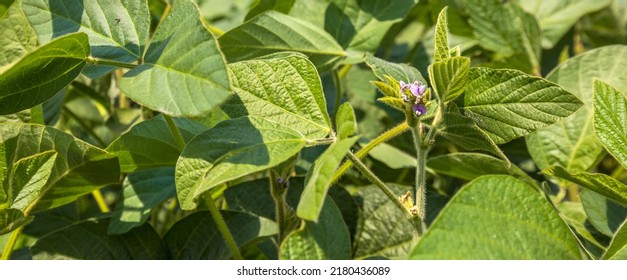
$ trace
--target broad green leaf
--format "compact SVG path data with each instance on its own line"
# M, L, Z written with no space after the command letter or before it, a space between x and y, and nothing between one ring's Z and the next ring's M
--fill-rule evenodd
M231 89L225 61L214 37L203 25L196 5L189 1L176 1L172 8L172 12L159 25L143 58L143 64L134 68L125 74L120 83L120 89L131 98L146 107L174 116L198 116L208 113L229 97Z
M245 17L245 21L249 20L255 16L269 10L272 10L286 14L291 10L296 0L255 0L252 5Z
M386 81L385 75L392 77L398 81L403 81L407 83L412 83L415 81L419 81L423 83L423 84L427 84L425 79L417 69L409 65L405 64L394 63L383 60L373 56L369 53L367 53L364 58L366 63L372 70L377 77L382 81Z
M332 199L325 200L317 223L308 221L304 221L301 228L288 235L285 240L281 243L279 251L279 259L286 260L345 260L351 258L351 248L349 232L341 213L335 204Z
M448 28L447 7L444 7L439 13L435 27L434 48L434 63L438 63L447 59L451 56L449 52L448 33ZM470 66L468 64L467 68Z
M444 102L448 102L452 101L462 94L468 82L468 76L470 68L470 59L466 57L454 57L450 58L443 58L431 65L428 70L431 82L435 89L440 100Z
M341 140L349 137L355 134L357 128L356 126L355 113L350 103L343 103L339 108L336 115L336 122L337 138Z
M33 197L24 198L31 202L24 208L27 215L32 211L45 210L66 204L105 185L118 182L119 178L119 165L116 157L69 135L53 128L39 125L21 124L2 124L0 128L0 155L2 155L0 162L0 178L4 178L3 185L8 186L8 174L14 173L14 169L33 168L33 166L28 166L28 160L32 163L37 160L42 160L46 157L26 159L35 155L51 151L55 151L57 155L53 167L44 187L36 193L30 193Z
M627 98L618 91L609 85L598 80L594 80L594 126L596 134L607 150L610 153L625 167L627 167Z
M627 207L627 185L624 184L612 177L604 174L599 173L595 174L586 172L571 173L563 167L559 166L556 166L542 171L544 174L561 178L577 184L585 188L589 189L616 201Z
M538 183L517 166L503 160L492 157L487 155L475 153L453 153L432 157L427 161L427 166L435 172L466 180L473 180L480 176L492 174L499 174L510 175L536 188Z
M610 85L621 92L627 92L627 46L620 46L616 45L598 48L584 53L565 62L548 75L547 79L557 83L576 96L585 103L585 106L571 116L527 136L527 147L534 161L541 170L554 165L561 165L571 172L579 172L587 170L594 164L603 151L603 146L596 136L593 129L593 80L597 79Z
M107 227L108 219L103 220L88 221L77 224L52 233L40 239L30 248L34 260L48 260L52 259L73 260L148 260L165 259L166 254L163 242L159 236L149 224L136 228L125 234L121 235L107 235Z
M516 70L482 68L478 67L470 70L469 78L470 82L466 88L464 102L464 109L467 115L473 119L482 130L497 144L505 143L543 127L554 123L562 118L570 115L581 107L581 101L571 94L557 85L541 78L529 75Z
M283 51L297 51L306 55L318 69L329 69L340 59L346 55L343 50L330 35L311 23L274 11L268 11L257 16L220 36L219 41L221 48L229 62L237 62Z
M181 152L178 147L177 143L163 116L160 115L149 120L139 123L134 126L127 132L114 141L107 147L107 151L117 156L120 162L120 168L122 172L129 173L138 170L157 167L174 166ZM182 136L185 142L189 142L193 137L206 129L205 127L193 121L181 118L174 118L174 121Z
M567 201L563 201L556 205L556 208L559 213L561 218L569 225L578 236L578 238L584 250L591 255L593 259L597 258L603 253L605 246L596 239L602 236L592 227L590 227L587 214L580 202Z
M359 138L358 136L340 140L330 145L327 149L314 163L307 173L305 180L305 187L303 192L296 212L297 216L306 220L317 222L325 200L328 190L331 186L331 180L336 170L346 155Z
M507 162L510 162L500 149L491 138L476 125L475 121L461 114L456 105L451 104L444 116L443 121L438 131L438 135L445 138L455 145L464 149L472 151L477 150L485 151L502 159Z
M247 116L257 116L289 127L299 132L307 138L320 138L326 136L331 130L331 125L327 111L326 104L319 76L314 66L306 59L299 56L291 55L287 57L245 61L228 65L233 77L233 84L236 94L221 107L232 118Z
M507 175L491 175L477 178L460 190L442 211L409 256L409 259L580 259L581 255L577 240L568 227L544 196L521 181Z
M296 154L306 145L302 135L286 126L256 117L244 117L225 121L193 138L184 149L176 165L176 183L178 199L182 209L189 210L196 208L196 199L204 192L218 185L243 176L275 166Z
M532 0L518 0L514 2L519 5L526 11L536 16L542 29L542 46L547 49L552 48L571 28L582 16L599 10L609 5L611 0L590 1L586 0L556 0L552 1Z
M0 209L0 235L8 233L16 229L29 223L33 219L32 216L26 217L23 212L17 209L9 208L7 209Z
M176 190L174 180L174 167L163 167L139 171L129 174L125 179L123 183L121 197L112 213L112 217L108 227L108 234L120 234L125 233L134 228L142 225L148 218L151 212L151 209L168 199L176 196Z
M86 35L81 32L56 39L32 51L5 69L0 69L0 85L0 114L6 114L15 113L42 103L52 97L78 76L85 65L85 60L89 54L89 43Z
M397 148L389 144L386 143L382 143L377 145L368 152L369 156L383 163L389 167L393 169L410 168L415 168L417 164L416 158Z
M587 190L580 193L580 198L590 223L600 232L608 236L613 236L616 231L627 218L627 207L621 205L593 191L587 191Z
M144 47L148 38L151 19L146 1L140 0L100 0L77 3L73 0L59 0L55 1L39 0L22 0L22 8L42 44L69 33L82 32L88 36L91 48L91 55L98 58L128 63L138 60L144 52ZM89 65L84 70L85 74L93 78L102 75L116 68L109 66L99 66Z
M275 219L275 207L274 200L270 192L269 179L267 178L259 179L245 182L237 185L231 186L224 191L224 197L229 210L244 212L256 216L264 217L270 219Z
M15 161L12 167L7 191L9 207L25 212L28 206L36 202L50 177L57 155L57 151L47 151Z
M404 215L384 193L377 186L371 185L370 186L360 187L355 195L355 199L361 209L361 213L353 246L355 259L363 259L374 256L381 256L394 259L405 258L410 250L413 243L413 229L411 224ZM404 195L411 188L391 184L387 184L390 189L398 196Z
M616 233L613 238L610 245L602 259L606 260L627 260L627 222L625 222Z
M9 65L36 48L38 42L36 35L22 11L18 2L11 5L4 16L0 16L0 30L3 30L3 36L0 37L0 49L3 49L0 53L0 71L1 73L3 68Z
M172 259L189 259L193 260L210 259L229 259L231 254L216 225L208 211L200 211L186 217L175 224L166 234L164 238L168 251ZM271 236L277 233L275 223L267 218L257 217L245 213L230 211L221 211L222 216L226 223L237 245L241 246L260 238Z

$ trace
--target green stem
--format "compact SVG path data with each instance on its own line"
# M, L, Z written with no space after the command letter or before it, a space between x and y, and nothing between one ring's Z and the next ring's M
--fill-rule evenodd
M404 122L385 132L377 137L367 144L360 150L354 155L358 158L362 158L368 154L373 148L382 143L386 142L395 137L405 132L409 128L407 123ZM341 177L347 171L352 167L353 163L350 161L345 161L338 169L333 176L331 181L331 185L335 184Z
M334 68L333 73L333 81L335 89L335 96L333 113L331 117L334 119L338 111L341 101L343 93L343 91L341 83L341 78L338 70Z
M239 260L244 260L236 244L232 235L220 213L213 200L207 202L207 204L212 217L227 245L232 254L234 259Z
M40 124L44 125L45 124L43 112L43 106L42 104L38 104L30 109L31 113L31 121L29 122L36 124Z
M172 134L176 141L178 147L181 152L183 150L185 146L185 142L180 131L176 125L174 121L171 116L164 114L163 115Z
M139 65L115 61L102 59L97 58L90 56L86 57L86 62L91 64L98 65L105 65L119 67L130 69L132 69Z
M401 210L410 221L412 223L416 237L421 236L422 232L422 224L419 219L418 222L415 217L401 202L397 196L368 168L356 155L351 152L350 151L347 155L348 158L365 177L371 182L381 189L388 198L393 202L395 206Z
M326 138L307 140L306 138L306 146L311 147L309 146L326 145L331 144L336 142L336 138L334 137L330 138Z
M64 106L63 111L69 116L75 120L83 130L89 134L102 148L107 147L107 145L104 140L99 137L82 119L75 114L71 110Z
M341 79L345 77L350 69L352 68L352 64L347 64L343 66L342 67L339 71L339 78Z
M12 253L17 240L23 229L23 226L22 226L13 231L10 236L5 246L1 258L0 256L0 260L9 260Z
M92 191L92 194L98 205L101 212L103 213L107 213L111 212L111 211L104 198L102 194L99 189Z
M277 223L278 231L277 238L278 244L281 244L285 236L285 228L286 224L285 213L285 207L284 192L278 181L277 173L273 170L270 170L270 176L269 176L271 192L275 205L275 219Z

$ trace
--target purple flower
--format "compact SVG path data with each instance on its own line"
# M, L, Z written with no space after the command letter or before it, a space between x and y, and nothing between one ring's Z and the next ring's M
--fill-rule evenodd
M424 104L420 103L422 104L416 104L412 106L412 111L418 116L427 114L427 108Z
M409 86L410 88L411 93L417 97L418 97L424 94L426 90L427 87L418 81L415 82Z

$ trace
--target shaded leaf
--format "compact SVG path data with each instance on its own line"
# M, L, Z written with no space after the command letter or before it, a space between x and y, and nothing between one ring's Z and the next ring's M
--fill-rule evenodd
M269 10L272 10L286 14L291 10L293 5L296 0L256 0L251 6L251 7L246 15L245 20L246 21L252 18L257 15Z
M577 240L568 227L544 196L517 179L503 175L493 175L477 178L460 190L442 211L409 256L410 259L580 259L581 257Z
M620 203L625 206L627 206L627 186L614 178L604 174L596 174L585 172L571 173L563 167L559 166L556 166L542 171L543 173L549 175L558 177L572 182L603 195Z
M270 219L275 219L275 205L270 190L269 182L268 178L256 179L258 180L249 181L229 187L224 192L224 197L229 210L244 212L256 216L264 217Z
M580 198L590 223L600 232L608 236L613 236L616 231L627 218L627 207L621 205L593 191L584 191L580 193Z
M12 231L18 228L27 224L32 221L33 217L26 217L23 212L17 209L7 208L9 209L0 209L0 235L3 235Z
M50 177L57 155L57 151L46 151L15 161L11 169L7 190L9 207L25 212L24 211L32 204L36 202Z
M611 154L625 167L627 167L627 98L611 86L598 80L594 80L594 126L596 134L607 150Z
M624 222L614 236L609 247L603 257L604 260L627 260L627 222Z

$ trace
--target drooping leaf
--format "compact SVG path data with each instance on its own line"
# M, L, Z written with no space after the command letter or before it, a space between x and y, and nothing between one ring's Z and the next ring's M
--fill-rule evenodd
M42 103L52 97L78 76L85 64L85 60L89 54L89 43L86 35L82 33L77 33L58 38L34 50L9 66L0 70L0 110L0 114L6 114L15 113Z
M337 112L336 118L336 122L337 138L341 140L349 137L355 134L357 128L356 126L355 113L350 103L343 103L339 108Z
M123 183L121 197L112 213L111 220L108 226L108 234L122 234L127 232L133 228L140 226L147 220L151 212L151 209L169 198L176 196L176 190L174 180L174 167L163 167L139 171L129 174L125 179Z
M83 32L88 36L91 48L91 55L98 58L129 63L137 60L141 57L148 37L150 25L150 16L146 0L105 0L77 2L72 0L49 1L43 0L22 0L22 8L38 36L40 43L45 44L58 37L75 32ZM116 67L88 65L83 72L93 78L105 74Z
M30 248L33 258L37 260L61 259L66 260L149 260L164 259L166 256L163 242L159 236L149 224L145 224L141 227L135 228L123 235L107 235L107 229L108 219L102 220L88 221L77 224L52 233L40 239Z
M198 116L208 113L229 97L231 89L225 61L214 37L201 23L198 8L190 1L176 1L172 7L172 11L158 27L144 56L143 64L134 68L125 74L120 83L120 89L131 98L137 102L149 108L174 116Z
M498 174L510 175L526 183L531 186L537 186L536 181L528 175L521 169L515 165L494 157L482 154L474 153L454 153L432 157L427 161L427 166L436 172L450 176L467 180L473 180L483 175Z
M610 199L608 199L604 196L593 191L589 191L585 190L580 193L581 202L587 215L586 215L590 223L600 232L608 236L612 237L622 223L627 219L627 207L619 204Z
M618 91L609 85L596 79L594 82L594 126L596 134L607 150L611 154L625 167L627 167L627 98Z
M410 259L581 259L579 244L568 227L544 196L517 179L503 175L490 175L475 179L456 194L422 238L409 256Z
M236 95L223 104L222 109L232 118L244 116L257 116L289 127L299 132L307 138L320 138L326 136L330 131L330 122L320 79L314 66L306 59L300 56L291 55L287 57L245 61L228 65L232 75Z
M20 8L19 3L14 3L9 8L4 16L0 15L0 30L3 30L3 36L0 37L0 49L3 49L0 53L0 74L3 68L9 65L36 48L37 44L37 38L27 19Z
M614 236L609 247L603 257L604 260L627 260L627 222L624 222Z
M0 162L1 178L5 178L3 185L8 184L8 176L18 165L18 161L48 151L55 151L57 155L50 175L43 188L36 193L28 194L38 198L29 198L30 203L24 208L28 212L49 209L69 203L86 194L105 185L118 182L119 178L119 165L116 157L67 134L50 127L28 124L2 124L0 128L0 154L4 158ZM36 138L39 141L31 141Z
M230 63L251 59L282 51L297 51L306 55L316 67L323 70L330 68L340 59L346 55L343 50L329 34L308 22L274 11L267 11L257 16L237 27L230 30L218 38L222 50Z
M186 217L175 224L166 234L164 238L168 251L172 259L189 259L193 260L208 259L229 259L231 254L213 219L208 211L200 211ZM221 211L222 216L226 223L237 245L242 246L256 239L271 236L277 233L275 223L267 218L257 217L245 213L230 211Z
M482 68L478 67L470 70L469 78L470 82L465 89L464 108L466 115L474 119L477 125L497 144L505 143L543 127L554 123L562 118L570 115L581 107L581 101L571 94L557 85L541 78L531 76L516 70Z
M558 177L572 182L589 189L616 201L627 207L627 185L624 184L612 177L601 173L596 174L585 172L571 173L563 167L559 166L555 166L545 170L543 170L543 173L549 175Z
M272 10L286 14L291 10L293 5L296 0L256 0L252 5L245 17L245 21L249 20L255 16L269 10Z
M621 92L627 92L627 46L606 46L586 52L565 62L548 75L547 79L557 83L576 96L585 103L585 106L571 116L527 136L527 147L535 163L542 170L554 165L561 165L571 172L579 172L587 170L596 162L597 158L603 151L603 146L595 135L593 128L593 80L597 79L607 83Z
M438 63L447 59L450 57L449 49L448 36L448 28L447 7L444 7L440 12L437 19L435 28L434 43L434 63Z
M178 147L177 143L163 116L160 115L149 120L140 123L134 126L127 132L112 142L106 150L119 158L121 171L127 173L143 169L168 166L174 166L181 152ZM193 137L206 129L205 127L193 121L181 118L174 118L174 121L182 136L185 142L189 142Z
M527 0L516 0L515 3L519 5L526 11L536 16L542 29L542 46L547 49L552 48L568 31L583 15L597 11L609 5L611 0L592 1L580 0L559 0L555 1Z
M345 260L351 258L351 251L350 238L347 226L344 222L340 211L331 199L325 200L317 223L308 221L304 221L301 228L288 235L285 240L281 243L279 251L279 259L286 260Z
M500 158L507 162L510 162L500 149L491 138L476 125L475 121L461 114L456 105L451 104L444 116L443 121L438 131L438 135L444 137L455 145L470 151L479 150L487 152Z
M470 59L466 57L454 57L452 58L446 58L432 64L429 68L429 73L430 79L440 99L444 102L451 102L462 94L468 82L468 76L470 68Z
M178 197L181 208L188 210L196 207L196 199L204 192L218 185L243 176L275 166L293 156L305 146L305 140L302 135L286 126L257 117L243 117L222 122L216 126L198 135L189 142L183 151L176 165L176 184Z
M353 246L355 248L353 257L356 259L362 259L374 256L381 256L392 259L405 258L413 243L412 226L405 216L383 192L377 186L371 185L370 186L360 187L355 195L355 199L361 211L360 220L358 223L357 231ZM399 196L404 195L411 188L391 184L387 184L393 193Z
M26 217L23 212L17 209L10 208L6 209L0 209L0 235L3 235L29 223L33 219L32 216Z
M305 180L305 187L303 192L296 212L297 216L306 220L317 222L325 200L333 175L346 155L359 138L358 136L340 140L330 145L327 149L313 164L307 173Z
M386 81L385 75L392 77L398 81L403 81L407 83L412 83L415 81L419 81L423 83L423 84L427 84L425 79L417 69L409 65L389 62L379 58L375 57L369 53L367 53L364 58L366 63L372 70L377 77L382 81Z
M9 207L24 211L38 199L50 176L57 156L57 152L53 150L40 153L15 161L12 165L11 172L8 183L8 197Z

